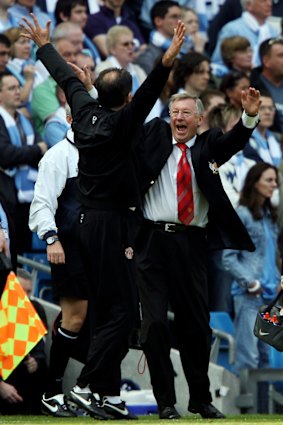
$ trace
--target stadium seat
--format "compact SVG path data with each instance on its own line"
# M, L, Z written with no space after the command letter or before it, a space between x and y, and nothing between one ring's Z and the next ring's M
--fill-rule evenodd
M210 326L213 332L213 342L212 344L210 361L215 363L224 367L233 373L233 365L235 361L235 347L234 332L234 328L232 320L230 316L227 312L217 311L211 311L210 314Z

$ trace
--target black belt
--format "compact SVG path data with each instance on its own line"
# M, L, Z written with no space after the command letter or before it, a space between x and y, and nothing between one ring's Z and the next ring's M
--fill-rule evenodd
M158 222L151 221L146 219L145 221L145 225L154 228L167 232L177 233L180 232L198 232L203 234L207 233L206 232L205 228L200 227L196 226L186 225L178 223Z

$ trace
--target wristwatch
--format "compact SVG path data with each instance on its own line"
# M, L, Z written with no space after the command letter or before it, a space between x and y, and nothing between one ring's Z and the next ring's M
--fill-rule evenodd
M55 243L57 241L59 241L59 239L57 235L53 235L55 236L50 236L46 238L46 241L47 245L51 245Z

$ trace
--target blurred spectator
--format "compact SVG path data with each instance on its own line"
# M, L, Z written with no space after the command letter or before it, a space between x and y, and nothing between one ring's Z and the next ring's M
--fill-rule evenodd
M208 23L217 12L219 7L223 2L225 0L179 0L177 4L181 7L187 8L188 7L194 10L198 17L200 29L201 34L206 37L206 33L208 25ZM154 27L152 21L150 17L152 7L157 3L157 0L143 0L140 11L140 19L141 25L143 29L147 35L147 39L150 32Z
M50 75L44 82L35 87L32 94L32 100L31 104L32 108L32 114L36 129L41 134L43 134L44 125L47 119L53 115L60 105L58 100L56 96L56 83ZM56 42L52 42L54 46L60 55L67 61L71 62L76 63L76 53L77 51L75 47L69 40L65 39L61 39Z
M158 117L162 118L163 119L168 122L170 121L168 105L169 105L169 101L171 96L175 93L176 93L175 86L173 79L173 68L170 72L169 76L165 85L161 93L159 98L156 102L154 106L151 111L147 117L145 121L148 122L152 119ZM158 58L157 61L155 62L158 62Z
M15 231L13 219L11 215L4 199L0 192L0 251L4 253L11 261L13 270L15 270L17 265L17 252L15 242ZM6 283L7 277L10 271L6 268L1 258L0 263L0 298Z
M262 91L268 91L272 97L276 107L276 113L272 130L281 133L281 138L283 131L283 38L281 35L280 37L264 41L260 47L260 54L262 66L253 70L251 76L251 84Z
M232 293L234 302L235 314L234 320L236 344L236 354L235 373L239 373L241 369L249 368L264 368L269 367L269 346L255 337L253 332L254 324L258 310L263 304L269 304L276 294L280 286L280 274L276 262L277 241L278 231L276 223L276 211L272 206L270 200L274 191L277 187L278 178L276 166L261 162L253 166L249 171L246 177L237 212L250 235L256 248L254 252L230 250L225 250L223 254L223 262L225 269L233 276Z
M230 201L234 208L238 207L240 194L248 171L255 164L254 160L249 159L244 156L243 151L240 151L232 157L224 164L219 168L219 172L224 189L228 196ZM209 128L219 127L225 133L231 130L238 121L242 113L241 109L230 104L223 105L219 105L210 110L208 117L208 124Z
M279 141L274 134L270 130L273 125L275 114L275 106L272 97L267 93L261 92L261 103L259 110L260 121L257 127L253 132L251 137L244 149L244 155L247 157L252 159L257 162L266 162L278 167L282 160L282 150Z
M21 112L25 113L27 116L31 117L31 109L30 104L31 96L31 92L34 86L42 82L42 78L35 68L35 64L31 57L32 46L30 40L20 36L22 31L20 28L12 27L3 33L9 38L11 45L11 49L10 51L11 55L7 67L12 74L18 79L21 85L21 99L22 103L21 108Z
M176 91L184 90L192 96L199 96L207 89L210 79L211 74L210 65L210 61L208 57L200 53L196 52L190 52L190 53L183 55L178 59L174 68L173 75Z
M148 45L144 51L138 57L135 62L144 69L147 74L149 74L153 68L156 61L165 52L169 45L173 36L175 27L181 16L181 11L178 3L171 0L165 0L163 1L159 1L155 3L150 12L151 18L154 28L150 35L150 40Z
M87 21L88 14L86 2L85 0L57 0L54 15L55 13L56 25L62 22L66 22L69 21L77 24L83 29Z
M1 180L0 188L1 196L5 200L7 207L15 222L18 254L31 250L31 233L28 227L28 219L30 203L33 197L34 184L37 176L37 166L38 162L47 149L47 145L40 140L28 118L17 110L21 103L20 92L20 85L16 77L8 73L2 73L0 76L0 148L1 152L0 159L0 166L2 170L0 174Z
M76 65L81 68L85 67L86 65L89 71L92 84L94 84L95 78L96 63L93 58L93 57L88 49L84 49L76 55Z
M137 52L141 51L145 46L144 39L138 25L135 21L134 16L124 4L126 0L104 0L104 4L96 14L89 14L85 28L85 32L90 39L95 43L103 59L107 57L108 53L106 45L106 32L114 25L124 25L128 27L133 31L135 39L136 49Z
M187 7L181 7L181 18L184 23L186 27L187 35L188 38L187 45L188 50L193 50L202 53L204 52L205 39L199 31L199 19L197 14L194 9Z
M222 78L219 89L225 94L227 102L241 109L241 94L242 90L247 90L250 85L250 80L248 76L242 72L237 71L230 72Z
M132 63L134 58L134 47L133 32L128 27L120 25L115 25L107 32L106 39L106 44L109 55L106 60L98 64L96 68L96 76L103 70L114 67L126 69L132 76L132 93L134 94L146 78L146 72L138 65Z
M220 48L222 42L225 38L237 35L245 36L249 41L254 50L253 59L253 65L259 65L258 47L263 41L271 37L275 37L277 35L277 31L267 22L267 18L272 14L272 0L242 0L243 11L241 17L226 24L219 32L216 46L212 56L212 62L217 63L223 63Z
M70 109L67 103L64 91L57 85L56 90L56 95L58 99L60 106L50 118L46 121L44 129L44 140L47 144L49 148L53 146L57 143L65 138L67 132L71 126L71 119Z
M45 387L47 373L46 372L47 368L46 363L44 338L38 343L23 360L5 381L0 379L0 411L2 415L41 415L41 395ZM17 276L21 285L30 298L33 290L32 275L26 270L17 268ZM47 327L46 315L44 309L38 301L32 299L31 302L45 325Z
M79 25L83 32L86 24L88 15L87 10L87 5L85 0L58 0L56 4L55 11L55 17L57 25L62 22L70 22ZM83 42L84 48L88 48L90 50L94 60L95 60L97 64L101 60L100 55L96 47L90 38L85 34L83 34Z
M221 53L223 60L224 64L227 66L228 70L235 70L242 71L249 76L252 68L252 60L253 50L249 41L247 38L240 36L233 36L224 39L221 44Z
M44 128L44 139L48 146L51 147L60 141L65 138L67 132L70 128L71 120L70 108L67 104L65 95L62 89L57 85L56 88L56 95L60 105L51 117L46 120ZM81 69L87 66L89 74L90 82L92 84L94 84L95 78L95 64L92 56L87 49L84 49L76 55L76 65ZM67 113L67 119L65 118Z
M50 16L54 16L54 13L56 5L56 0L36 0L36 4L45 12L47 12ZM87 6L88 13L95 13L99 11L99 7L103 2L103 0L86 0L85 3Z
M62 22L55 27L52 38L52 43L57 45L60 40L67 40L72 43L75 54L79 53L83 48L83 43L84 35L82 30L79 25L68 21L69 22ZM39 71L44 81L49 75L49 74L46 68L40 61L36 61L36 67L38 71Z
M251 72L252 68L252 59L253 51L250 44L249 40L247 38L240 36L232 36L224 39L221 44L221 53L224 64L211 63L212 72L216 85L219 86L221 79L225 75L230 71L237 70L243 72L249 76Z
M37 18L40 26L45 27L47 22L50 18L48 14L42 11L36 4L36 0L15 0L15 4L8 9L8 12L12 18L17 22L15 26L19 26L23 16L30 20L30 14L32 11ZM54 22L51 25L51 34L54 27Z
M0 32L2 32L8 29L8 28L16 26L16 20L12 17L8 11L9 7L13 5L14 4L14 0L0 0Z
M0 72L8 71L7 70L7 64L8 64L11 52L11 43L9 39L4 34L0 33Z
M222 27L227 23L240 17L243 10L242 7L241 0L226 0L222 5L217 13L209 24L208 31L208 43L206 47L207 52L210 56L212 54L215 48L218 34ZM274 0L272 3L272 16L282 17L283 0Z
M203 104L204 110L203 117L203 121L199 127L198 131L198 135L210 128L210 126L208 122L208 116L210 111L216 106L222 105L224 104L225 106L225 97L224 93L219 90L215 89L211 88L213 89L208 88L201 93L200 98Z
M231 285L233 280L228 272L224 268L222 261L223 250L219 250L210 252L208 263L209 285L209 305L211 311L227 311L233 318L234 312L233 303L231 293ZM245 158L241 150L219 168L219 173L223 187L230 201L234 208L238 207L240 194L243 186L246 175L250 168L256 163L252 160ZM209 128L220 128L225 133L232 129L234 125L238 122L242 113L241 109L230 104L221 104L211 109L207 118Z
M61 40L67 40L72 43L75 49L76 54L82 50L84 46L83 45L83 41L84 37L82 29L79 24L69 21L65 21L67 22L62 22L57 25L56 26L53 33L52 38L52 42L55 43Z

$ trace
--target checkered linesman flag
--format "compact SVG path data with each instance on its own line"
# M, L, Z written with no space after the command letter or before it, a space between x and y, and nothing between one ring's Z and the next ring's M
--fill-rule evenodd
M47 332L45 327L39 316L18 280L14 272L10 272L0 301L0 376L5 380Z

